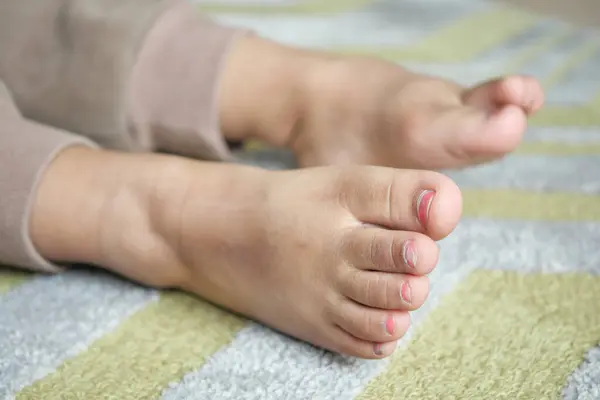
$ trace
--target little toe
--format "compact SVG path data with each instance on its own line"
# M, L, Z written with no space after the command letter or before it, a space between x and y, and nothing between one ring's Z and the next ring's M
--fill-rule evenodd
M436 243L426 235L414 232L398 231L387 230L382 228L362 225L347 232L342 240L342 256L348 264L359 269L395 273L401 273L415 275L425 275L430 273L437 263L439 255L439 249Z
M544 102L544 91L540 84L535 78L527 76L514 75L508 77L492 80L481 84L471 89L466 90L463 94L463 102L468 105L481 107L492 111L507 105L512 105L520 107L527 114L531 114L539 110L542 106Z
M343 275L340 279L340 289L341 293L350 299L365 306L386 310L412 311L421 307L427 298L429 293L429 279L425 276L417 276L367 271L354 269Z
M344 330L342 328L336 327L338 332L334 340L335 344L332 348L337 352L351 356L358 357L365 359L382 359L391 356L397 347L397 341L373 342L363 340L355 337Z
M349 300L343 300L332 317L332 322L337 326L351 335L359 339L371 342L383 343L400 339L405 335L410 326L410 316L408 312L374 309L375 308L366 307Z
M462 210L462 199L460 191L454 182L447 177L437 172L426 171L401 170L373 167L367 168L353 169L344 182L345 186L343 200L350 211L360 222L394 229L414 231L423 233L435 240L439 240L445 237L454 230L460 218Z

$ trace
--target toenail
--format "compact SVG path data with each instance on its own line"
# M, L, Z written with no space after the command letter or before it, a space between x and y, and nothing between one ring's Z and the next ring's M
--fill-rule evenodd
M382 350L383 344L381 343L374 343L373 346L373 350L374 354L378 356L382 356L383 354L383 348Z
M396 323L394 317L390 316L386 321L385 323L385 327L386 331L389 335L393 335L395 333L396 327Z
M409 304L411 304L412 300L412 291L409 283L407 282L403 282L401 288L401 296L404 301Z
M417 201L417 216L420 223L423 227L426 227L428 221L430 208L436 193L435 191L431 190L424 190L420 195Z
M403 258L406 265L413 269L417 268L416 267L418 254L417 256L415 241L413 240L408 240L404 243L403 254Z

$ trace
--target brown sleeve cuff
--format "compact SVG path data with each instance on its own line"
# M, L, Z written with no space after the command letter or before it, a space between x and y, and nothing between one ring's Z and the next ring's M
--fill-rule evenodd
M59 152L70 146L79 145L96 147L94 143L74 135L25 120L17 112L0 112L0 158L2 162L0 173L0 264L47 272L58 272L60 268L44 260L35 249L29 234L29 219L33 200L41 177L46 168ZM15 110L10 101L0 82L0 110Z
M224 61L234 40L247 32L222 26L201 15L193 6L183 2L177 4L162 15L148 34L133 70L130 97L130 117L137 136L144 138L160 150L207 160L228 160L231 155L220 129L218 111L218 89Z

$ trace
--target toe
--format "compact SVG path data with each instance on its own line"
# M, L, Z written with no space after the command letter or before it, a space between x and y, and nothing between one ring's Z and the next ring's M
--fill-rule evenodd
M464 92L463 97L464 104L481 107L491 110L508 105L513 105L521 108L525 113L530 114L540 109L544 102L544 92L539 82L534 77L515 75L486 82Z
M328 347L332 350L349 356L375 360L389 357L396 349L398 342L394 340L383 342L371 342L357 338L339 327L334 327L336 333L332 339L333 345Z
M347 170L343 184L346 186L342 190L343 195L341 200L357 219L362 223L382 226L392 229L414 231L423 233L435 240L442 239L454 230L460 218L462 207L462 199L460 191L454 182L444 175L430 171L397 170L388 168L365 167Z
M368 359L382 359L392 355L397 347L397 341L379 342L371 342L360 339L353 336L340 328L338 330L335 340L334 350L338 352L346 355Z
M358 270L354 269L340 277L340 290L343 295L356 302L369 307L386 310L412 311L417 309L423 305L429 294L429 279L424 276L420 277L411 275L384 273L380 272Z
M516 149L521 142L527 123L525 114L519 106L509 105L490 114L481 109L472 107L458 107L448 111L435 121L435 130L443 132L453 132L452 139L446 142L445 147L448 152L467 165L477 162L483 162L499 158Z
M408 312L377 309L363 306L345 298L334 312L331 318L333 323L351 335L359 339L371 342L386 342L398 340L405 335L410 325L410 317Z
M439 249L436 243L426 235L414 232L395 231L369 226L360 226L355 229L348 231L342 241L342 256L350 266L363 270L370 270L395 273L402 273L414 275L425 275L431 272L437 263L439 255Z

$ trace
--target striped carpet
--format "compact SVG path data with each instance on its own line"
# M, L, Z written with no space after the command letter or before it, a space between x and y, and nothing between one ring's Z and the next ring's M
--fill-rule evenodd
M380 361L363 361L335 356L252 323L183 294L150 290L99 272L79 270L53 276L37 276L0 269L0 399L165 399L240 400L269 399L600 399L600 245L600 34L476 0L218 0L200 5L225 23L246 26L287 43L346 52L377 55L429 73L442 75L466 84L499 74L518 72L536 75L547 89L548 105L532 122L524 143L515 154L500 162L459 172L448 172L465 191L465 217L454 235L443 241L439 268L432 274L432 295L424 307L413 314L414 327L391 359ZM253 147L248 158L268 168L287 167L287 156Z

